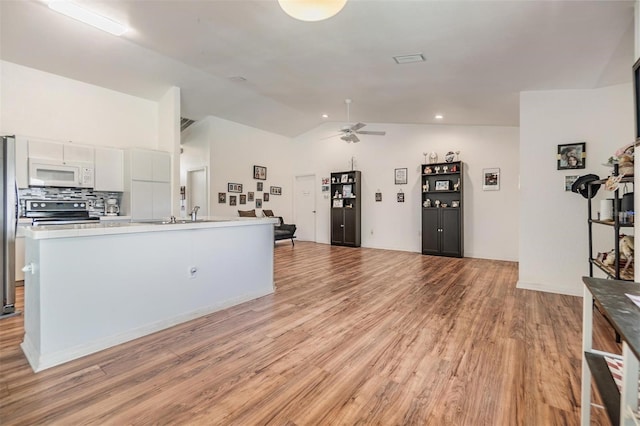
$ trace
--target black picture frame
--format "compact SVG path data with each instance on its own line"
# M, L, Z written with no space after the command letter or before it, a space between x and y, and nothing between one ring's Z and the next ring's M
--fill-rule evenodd
M248 192L247 195L247 201L249 202L253 202L254 200L254 192Z
M265 192L264 194L263 192L263 202L268 202L269 200L269 198L270 194Z
M243 192L242 188L243 186L242 184L236 183L228 183L228 192L233 193L239 193Z
M245 194L241 194L239 197L239 204L246 204L247 202L247 195Z
M275 195L282 195L282 188L280 187L275 186L271 186L270 189L270 194Z
M256 191L258 192L262 192L263 190L263 182L257 182L257 184Z
M222 204L226 204L226 193L221 192L219 193L218 194L218 202Z
M262 209L262 199L257 199L255 200L256 206L256 208L260 209L261 207Z
M405 201L405 194L401 192L397 193L397 202L400 203L404 203Z
M229 205L232 206L236 206L237 204L237 196L233 195L230 195L229 198Z
M579 143L562 144L558 145L557 158L557 169L561 170L582 169L586 168L586 142L577 142Z
M266 180L267 178L267 168L263 166L254 165L253 168L253 175L254 179L262 180Z

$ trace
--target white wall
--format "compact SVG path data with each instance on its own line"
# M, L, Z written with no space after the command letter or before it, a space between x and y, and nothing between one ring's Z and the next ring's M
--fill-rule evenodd
M215 117L208 117L211 147L210 152L211 177L210 194L211 211L213 215L228 216L238 216L237 210L250 210L256 207L255 201L243 205L229 206L229 195L236 195L239 203L239 194L227 193L228 183L239 183L243 185L243 193L254 192L256 198L263 199L263 192L269 192L269 186L278 186L282 188L282 196L270 195L270 201L263 204L263 208L273 210L275 214L283 217L286 222L292 219L292 194L293 182L291 172L291 165L294 161L290 138ZM253 165L267 166L267 180L261 181L253 179ZM218 192L227 192L226 204L218 203ZM256 182L263 182L263 191L258 193L256 189ZM261 209L256 209L256 214L261 217Z
M45 139L76 142L83 144L117 147L134 147L158 149L158 103L55 75L4 61L0 61L0 133L5 134L14 134Z
M460 158L465 164L464 182L465 190L465 256L507 260L518 260L518 128L512 127L382 124L370 124L366 130L386 129L386 136L363 136L358 144L348 144L336 138L322 139L335 133L341 124L328 123L294 139L296 160L293 166L293 175L315 174L317 179L317 195L316 234L318 242L330 243L330 201L321 191L321 179L337 171L350 170L350 158L355 155L355 169L362 171L363 188L362 209L362 246L369 247L421 252L421 207L420 166L424 161L423 152L437 151L441 162L447 150L460 151ZM482 168L501 168L501 191L482 192ZM394 168L408 168L409 185L394 185ZM401 189L405 194L405 203L396 202L396 193ZM382 190L382 202L375 202L375 191Z
M603 178L611 174L611 169L602 165L620 147L633 141L633 93L630 83L592 90L537 91L521 93L520 110L520 250L519 287L576 295L582 294L582 276L588 275L588 247L587 202L581 195L564 191L564 176L594 173ZM586 168L574 171L558 171L556 161L557 145L586 141ZM594 227L596 234L596 252L613 249L611 230ZM601 187L594 205L599 206L599 198L612 198Z
M207 168L208 174L210 177L210 148L211 144L210 137L211 136L210 121L207 119L196 122L189 127L182 133L182 145L183 151L180 157L180 185L187 186L187 172L205 167ZM211 212L211 206L218 198L213 199L209 193L209 202L206 207L206 212Z
M174 201L171 203L172 215L178 215L180 211L179 180L180 182L180 125L181 121L180 114L180 88L176 87L171 87L160 100L158 104L158 149L171 153L171 199Z

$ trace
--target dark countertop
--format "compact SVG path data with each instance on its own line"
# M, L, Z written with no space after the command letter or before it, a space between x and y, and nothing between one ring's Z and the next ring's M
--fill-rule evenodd
M640 295L640 283L617 280L611 280L588 277L583 277L583 281L595 299L602 308L616 330L638 359L640 359L640 308L632 302L625 294Z

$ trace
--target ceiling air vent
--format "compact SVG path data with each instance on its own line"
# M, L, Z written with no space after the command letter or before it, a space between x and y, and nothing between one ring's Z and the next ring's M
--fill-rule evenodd
M181 117L181 132L188 128L191 125L196 121L187 118Z

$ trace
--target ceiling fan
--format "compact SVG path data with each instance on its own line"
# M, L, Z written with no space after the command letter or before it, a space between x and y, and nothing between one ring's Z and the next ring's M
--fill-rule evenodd
M366 124L359 122L353 125L347 125L340 129L341 133L336 136L340 136L340 139L349 143L352 142L359 142L360 140L357 136L358 134L363 135L386 135L386 131L363 131L361 130ZM344 99L347 106L347 122L350 123L350 105L352 101L351 99Z

